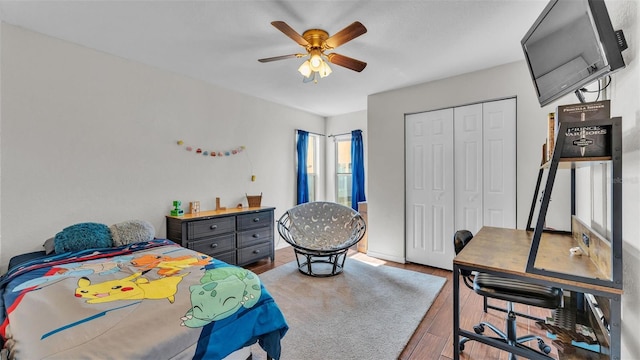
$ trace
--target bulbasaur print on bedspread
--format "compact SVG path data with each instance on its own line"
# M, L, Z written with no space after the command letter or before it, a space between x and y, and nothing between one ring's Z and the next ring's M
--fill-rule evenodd
M258 341L269 355L277 359L280 354L280 340L288 329L285 319L271 296L261 283L258 276L249 270L233 266L165 240L155 240L116 248L88 250L34 260L9 271L2 279L2 324L0 330L11 358L30 359L51 357L56 358L196 358L217 359Z
M260 281L257 275L245 269L230 267L222 268L208 269L200 280L201 284L190 286L192 307L182 319L185 326L192 327L201 327L215 321L221 320L235 313L240 307L251 308L258 302L261 292Z

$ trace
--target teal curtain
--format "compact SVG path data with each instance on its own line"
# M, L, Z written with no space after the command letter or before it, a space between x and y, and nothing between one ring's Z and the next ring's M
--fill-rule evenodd
M300 204L309 202L309 195L307 171L307 154L309 133L302 130L297 130L297 204Z
M364 162L362 133L361 129L352 131L351 144L352 174L352 208L357 211L358 209L358 202L362 202L366 201L365 190L365 185Z

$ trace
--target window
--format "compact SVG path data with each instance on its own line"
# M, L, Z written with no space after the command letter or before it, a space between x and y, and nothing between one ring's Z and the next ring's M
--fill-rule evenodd
M317 200L317 192L319 173L318 162L319 164L319 135L309 134L309 138L307 150L307 175L308 179L309 201L311 202Z
M346 206L351 207L352 191L352 171L351 148L351 136L339 138L337 136L335 141L336 167L336 202Z

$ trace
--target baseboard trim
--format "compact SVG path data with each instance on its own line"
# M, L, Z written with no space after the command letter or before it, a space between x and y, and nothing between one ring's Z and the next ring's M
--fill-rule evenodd
M366 251L366 255L371 257L383 260L392 261L398 263L404 264L406 262L404 257L399 257L391 256L387 254L379 253L371 251Z

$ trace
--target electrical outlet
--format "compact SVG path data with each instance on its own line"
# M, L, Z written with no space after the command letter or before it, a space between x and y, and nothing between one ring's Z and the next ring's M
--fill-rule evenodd
M584 244L588 247L589 247L590 241L590 239L588 235L584 233L582 235L582 240Z

